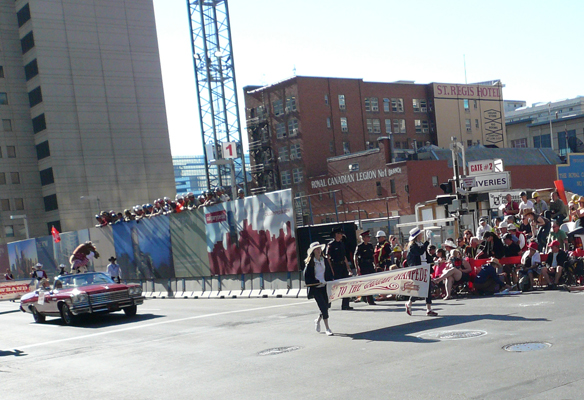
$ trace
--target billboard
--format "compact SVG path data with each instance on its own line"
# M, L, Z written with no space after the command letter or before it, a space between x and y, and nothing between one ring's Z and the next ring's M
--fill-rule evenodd
M196 276L208 276L211 274L209 264L209 258L207 250L206 235L205 213L204 209L193 210L170 215L170 230L175 273L177 278L184 278Z
M207 239L207 251L209 255L210 270L213 275L258 273L295 271L298 267L297 260L294 227L294 219L291 189L274 192L219 204L214 206L204 208Z

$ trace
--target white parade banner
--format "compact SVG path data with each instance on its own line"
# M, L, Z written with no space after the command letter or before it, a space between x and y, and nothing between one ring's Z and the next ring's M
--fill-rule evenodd
M32 279L33 280L13 280L0 282L0 300L17 300L23 295L31 291L35 290L36 280Z
M430 268L429 264L420 266L405 268L348 278L336 280L327 283L327 290L329 297L329 302L342 298L364 296L382 294L393 294L426 298L428 292L428 288L430 277Z

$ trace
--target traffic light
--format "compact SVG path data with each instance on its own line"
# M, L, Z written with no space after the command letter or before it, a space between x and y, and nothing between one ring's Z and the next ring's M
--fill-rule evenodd
M449 182L440 184L440 188L442 189L445 194L452 194L453 192L453 180L449 180L447 181Z

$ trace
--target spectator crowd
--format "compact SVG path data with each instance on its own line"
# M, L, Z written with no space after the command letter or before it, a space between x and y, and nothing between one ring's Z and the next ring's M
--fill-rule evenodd
M177 194L174 201L167 197L161 198L154 200L152 204L135 205L132 209L126 209L122 212L109 211L102 211L95 216L97 223L96 227L103 227L120 223L134 221L139 221L144 218L148 218L191 210L214 205L231 200L223 187L219 187L215 189L206 191L201 195L197 197L193 193L181 194ZM237 193L237 199L242 199L245 197L243 189L239 189Z
M509 194L500 209L504 215L491 220L482 216L475 230L467 229L456 240L449 238L439 246L426 244L425 261L432 265L434 295L449 299L458 291L470 291L482 294L506 293L511 290L551 290L575 284L584 278L584 252L580 240L569 241L569 236L584 230L584 197L574 196L566 206L557 192L553 192L549 204L542 200L537 192L532 193L532 199L527 199L527 192L520 192L521 202L514 202ZM402 246L394 235L387 240L382 231L377 236L375 263L377 271L408 267L408 246ZM574 222L570 232L562 228L563 222ZM428 239L432 236L429 232Z

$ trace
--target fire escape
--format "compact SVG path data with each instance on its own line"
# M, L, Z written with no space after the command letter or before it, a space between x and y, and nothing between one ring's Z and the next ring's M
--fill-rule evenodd
M264 105L250 110L250 117L247 121L247 127L250 139L249 148L252 164L250 171L252 178L256 183L256 188L251 189L252 194L260 194L276 190L277 174L277 166L275 162L275 155L272 147L269 122L269 113Z

